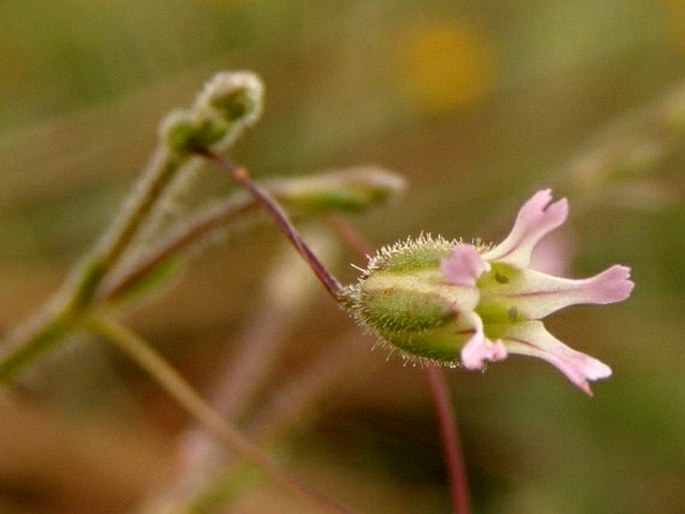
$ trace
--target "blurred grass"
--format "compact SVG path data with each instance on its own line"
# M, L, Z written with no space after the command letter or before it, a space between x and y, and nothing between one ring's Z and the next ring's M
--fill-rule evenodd
M685 507L685 393L680 366L685 358L682 257L685 253L685 155L682 131L663 155L630 179L644 191L654 179L672 194L643 210L620 186L621 176L584 192L566 174L569 164L606 139L606 127L667 94L685 75L685 2L636 0L495 2L399 1L148 0L144 1L6 0L0 4L0 290L0 330L17 323L55 289L72 261L86 249L108 222L154 144L157 121L172 107L184 104L215 70L246 68L262 73L268 90L264 120L237 146L236 155L257 177L376 162L407 175L412 187L403 203L353 220L379 245L422 231L495 240L505 232L518 206L533 190L552 184L582 210L568 231L575 248L574 274L585 275L617 262L632 266L637 289L629 303L604 308L572 310L554 317L555 331L565 341L612 364L616 376L597 387L595 400L583 399L549 366L520 358L491 368L483 375L451 372L478 512L681 512ZM419 373L377 352L369 353L367 365L321 407L321 421L304 427L294 451L294 464L314 482L362 509L367 494L384 504L376 512L445 511L439 474L423 485L404 478L415 474L395 467L413 466L422 473L440 466L430 403ZM148 427L125 444L152 465L164 466L140 453L151 437L172 452L174 435L187 420L125 361L96 346L110 371L73 371L74 355L65 351L38 390L55 413L39 419L15 406L2 404L0 439L11 441L13 452L0 455L0 491L17 512L88 512L87 483L65 483L54 477L58 464L50 460L27 476L16 471L39 443L67 430L66 442L108 413L112 448L131 425ZM128 315L199 386L207 385L217 347L230 345L244 315L259 306L249 301L270 261L277 233L269 228L202 257L168 295L134 308ZM277 375L282 379L308 359L308 348L317 348L331 331L356 330L323 299L321 309L296 322L303 327ZM121 482L105 501L114 513L132 493ZM326 445L352 449L347 463L332 459ZM78 423L65 430L59 410L78 413ZM260 511L258 498L246 498L245 512ZM431 455L429 462L411 458L411 453ZM54 487L69 505L54 502ZM202 180L222 182L208 170ZM132 402L117 403L123 389Z

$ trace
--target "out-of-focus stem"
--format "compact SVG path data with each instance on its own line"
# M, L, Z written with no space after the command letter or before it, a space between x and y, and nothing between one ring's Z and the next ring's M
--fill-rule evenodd
M272 270L265 278L259 307L252 318L246 322L246 330L239 339L238 350L230 353L230 359L226 358L224 364L219 366L222 371L213 392L209 397L214 409L225 418L235 423L245 414L256 393L270 375L281 354L281 348L293 321L299 318L304 307L310 302L318 284L307 267L301 262L300 257L287 246L272 266ZM168 492L183 502L189 494L184 491L191 489L191 496L205 477L211 476L219 459L226 457L214 439L199 427L185 434L179 453L181 457L177 482ZM330 234L324 233L328 240L317 246L319 250L329 254L334 242Z
M67 334L72 325L73 316L69 306L50 304L46 312L41 314L31 323L1 343L3 352L0 356L0 385L8 383L26 366L39 356L53 347Z
M97 291L103 280L116 264L144 223L153 207L160 197L164 189L181 165L186 163L188 159L180 159L171 155L167 150L159 148L149 163L146 171L120 216L113 224L110 230L91 253L81 264L76 266L60 291L49 305L47 309L32 322L15 333L3 344L4 355L0 356L0 383L7 382L20 372L22 368L58 344L93 302Z
M278 447L289 430L301 425L304 419L308 419L314 415L312 406L354 366L356 375L360 372L360 366L364 366L364 346L359 344L358 338L347 335L340 341L336 341L328 348L308 367L281 387L260 409L258 416L250 422L246 430L252 439L260 442L261 446ZM197 484L190 493L181 490L179 512L204 512L199 506L210 504L221 504L229 498L237 480L240 480L240 467L229 461L226 466L212 475L208 481Z
M682 146L682 139L685 132L685 83L681 83L651 104L634 110L610 122L579 156L572 160L560 170L559 178L562 183L560 188L565 189L577 197L574 202L575 216L599 205L603 207L608 203L637 207L650 208L683 200L683 184L665 177L650 176L659 163Z
M189 413L229 448L237 454L253 463L273 480L291 492L323 508L328 512L347 513L348 511L322 495L302 484L287 474L273 458L264 452L223 419L180 375L176 370L143 339L135 333L117 322L103 316L90 315L83 322L85 327L104 337L117 346L151 376L170 395Z

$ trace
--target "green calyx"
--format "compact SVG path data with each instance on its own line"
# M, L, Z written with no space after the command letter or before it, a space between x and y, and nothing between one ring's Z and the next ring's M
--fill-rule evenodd
M455 242L422 235L418 240L408 240L382 249L370 260L369 265L357 284L348 289L346 304L353 315L363 327L379 336L382 342L391 348L398 349L404 356L452 365L459 361L459 354L464 338L458 335L462 307L470 308L475 292L447 283L440 269L440 261L451 254Z
M387 347L398 350L406 357L411 360L423 362L430 362L452 367L459 364L461 348L465 342L464 338L456 337L452 323L444 326L417 332L385 333L379 332L382 341Z
M442 259L448 257L457 241L447 240L439 236L435 238L429 235L423 235L415 240L408 239L388 247L382 247L370 261L368 268L369 272L378 271L385 271L397 273L411 273L423 269L430 269L439 271L439 264Z
M423 273L419 276L393 274L380 271L372 274L361 283L357 295L357 303L361 315L365 323L385 332L416 332L431 328L443 326L456 316L454 302L448 291L440 291L445 287L429 287L436 277L431 273ZM422 282L421 278L428 282Z

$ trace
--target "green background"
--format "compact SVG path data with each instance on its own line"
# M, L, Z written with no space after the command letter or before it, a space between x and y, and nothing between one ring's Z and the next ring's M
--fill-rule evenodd
M171 108L187 106L203 82L218 70L249 69L261 74L267 90L264 118L237 144L233 157L258 177L302 174L360 164L378 164L404 175L411 185L402 201L350 220L378 247L422 232L496 241L505 235L520 204L539 188L550 187L570 200L572 217L561 232L570 276L588 276L618 262L632 267L636 288L629 302L603 307L575 307L545 320L559 339L612 365L614 377L594 386L595 398L586 398L546 363L516 356L481 373L447 372L458 412L475 513L676 513L685 511L685 321L684 317L685 185L685 2L677 0L541 1L357 1L5 0L0 3L0 331L7 332L55 292L72 263L88 249L113 216L155 144L157 123ZM10 512L130 512L170 481L179 434L191 424L181 410L125 359L101 343L90 341L62 350L32 372L28 399L0 405L0 510ZM288 462L294 474L360 512L448 512L449 504L431 401L421 371L378 349L317 289L307 310L289 323L273 374L252 407L255 411L344 335L355 340L356 362L287 434ZM129 322L158 346L196 387L210 392L223 354L230 357L249 321L269 317L269 307L260 303L260 291L282 246L276 230L265 228L232 238L198 258L167 291L125 311ZM309 507L275 487L264 484L239 498L232 512L307 512ZM344 281L354 281L356 257L347 253L334 268ZM209 173L201 178L208 196L223 180Z

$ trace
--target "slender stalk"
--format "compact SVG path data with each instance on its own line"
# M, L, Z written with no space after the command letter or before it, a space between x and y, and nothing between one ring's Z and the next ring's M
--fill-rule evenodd
M275 440L283 433L294 428L304 418L312 416L312 405L336 384L353 373L357 376L365 372L363 359L368 355L364 346L359 344L358 335L351 338L349 334L340 340L336 341L326 349L305 369L286 383L261 407L260 412L247 426L246 431L259 441Z
M359 345L358 338L347 337L335 342L320 355L306 369L279 388L277 393L270 396L266 404L260 407L259 414L249 423L245 429L252 439L258 441L262 446L277 448L287 443L286 433L301 425L303 421L317 416L313 405L354 369L354 373L358 375L366 354L363 345ZM174 497L178 498L179 512L206 512L194 507L203 504L209 497L222 504L225 497L230 497L235 481L240 479L237 475L241 468L233 461L228 461L220 471L214 471L206 482L197 481L197 477L190 476L188 482L193 492L189 494L183 484ZM193 471L197 470L199 464L195 461L187 463ZM197 456L196 452L186 452L187 458ZM207 452L200 438L200 452ZM216 448L212 455L216 456ZM197 483L203 484L198 488Z
M110 302L114 302L147 276L154 269L168 259L179 254L193 245L204 236L234 220L247 215L255 208L255 201L243 202L236 201L228 203L202 214L179 229L147 253L136 263L104 284L101 293L103 300Z
M450 391L442 369L436 366L426 366L424 372L432 392L438 418L441 437L443 444L444 459L447 470L452 493L453 509L454 514L470 514L470 501L463 455L459 441L458 429L452 400L450 396Z
M116 264L144 223L166 186L185 161L173 158L165 149L158 149L152 158L143 177L135 188L130 200L110 229L91 253L79 265L75 267L63 286L46 309L36 318L13 334L1 345L0 358L0 384L8 382L32 361L58 344L69 331L80 315L93 303L97 291L102 282Z
M289 219L286 213L274 199L251 180L247 171L244 167L235 165L224 158L207 150L197 149L197 153L213 161L222 169L228 173L231 178L247 190L268 212L301 256L309 265L322 284L336 301L341 299L343 288L337 280L311 250L307 244L303 241L295 227Z
M73 318L70 306L56 303L49 304L45 312L41 312L35 319L5 340L0 342L0 386L9 383L25 367L42 354L58 344L61 339L69 332Z
M86 307L91 304L102 282L124 253L140 230L148 220L150 213L162 196L165 189L182 165L193 165L185 159L180 159L174 156L164 147L159 147L152 157L143 175L136 185L131 196L119 215L93 252L88 257L76 276L76 280L72 281L73 301L78 307Z
M134 332L114 320L99 315L90 315L84 319L85 326L94 332L106 338L131 358L154 379L171 396L190 414L234 452L256 465L268 476L289 491L330 512L344 514L348 511L324 496L304 485L287 474L276 461L224 420L180 375L174 368L143 339Z
M467 514L471 513L467 478L457 425L456 417L450 391L442 369L436 366L425 366L424 371L425 377L434 400L442 444L444 460L452 493L453 509L454 514ZM361 258L365 258L372 253L372 246L350 224L338 216L330 215L328 219L331 225L342 240Z
M110 235L103 240L103 244L98 253L101 260L107 265L111 264L121 255L147 218L153 207L160 198L163 190L171 180L183 162L170 155L169 151L164 148L160 148L151 160L147 170L137 185L133 195L125 207L119 220L115 222Z

